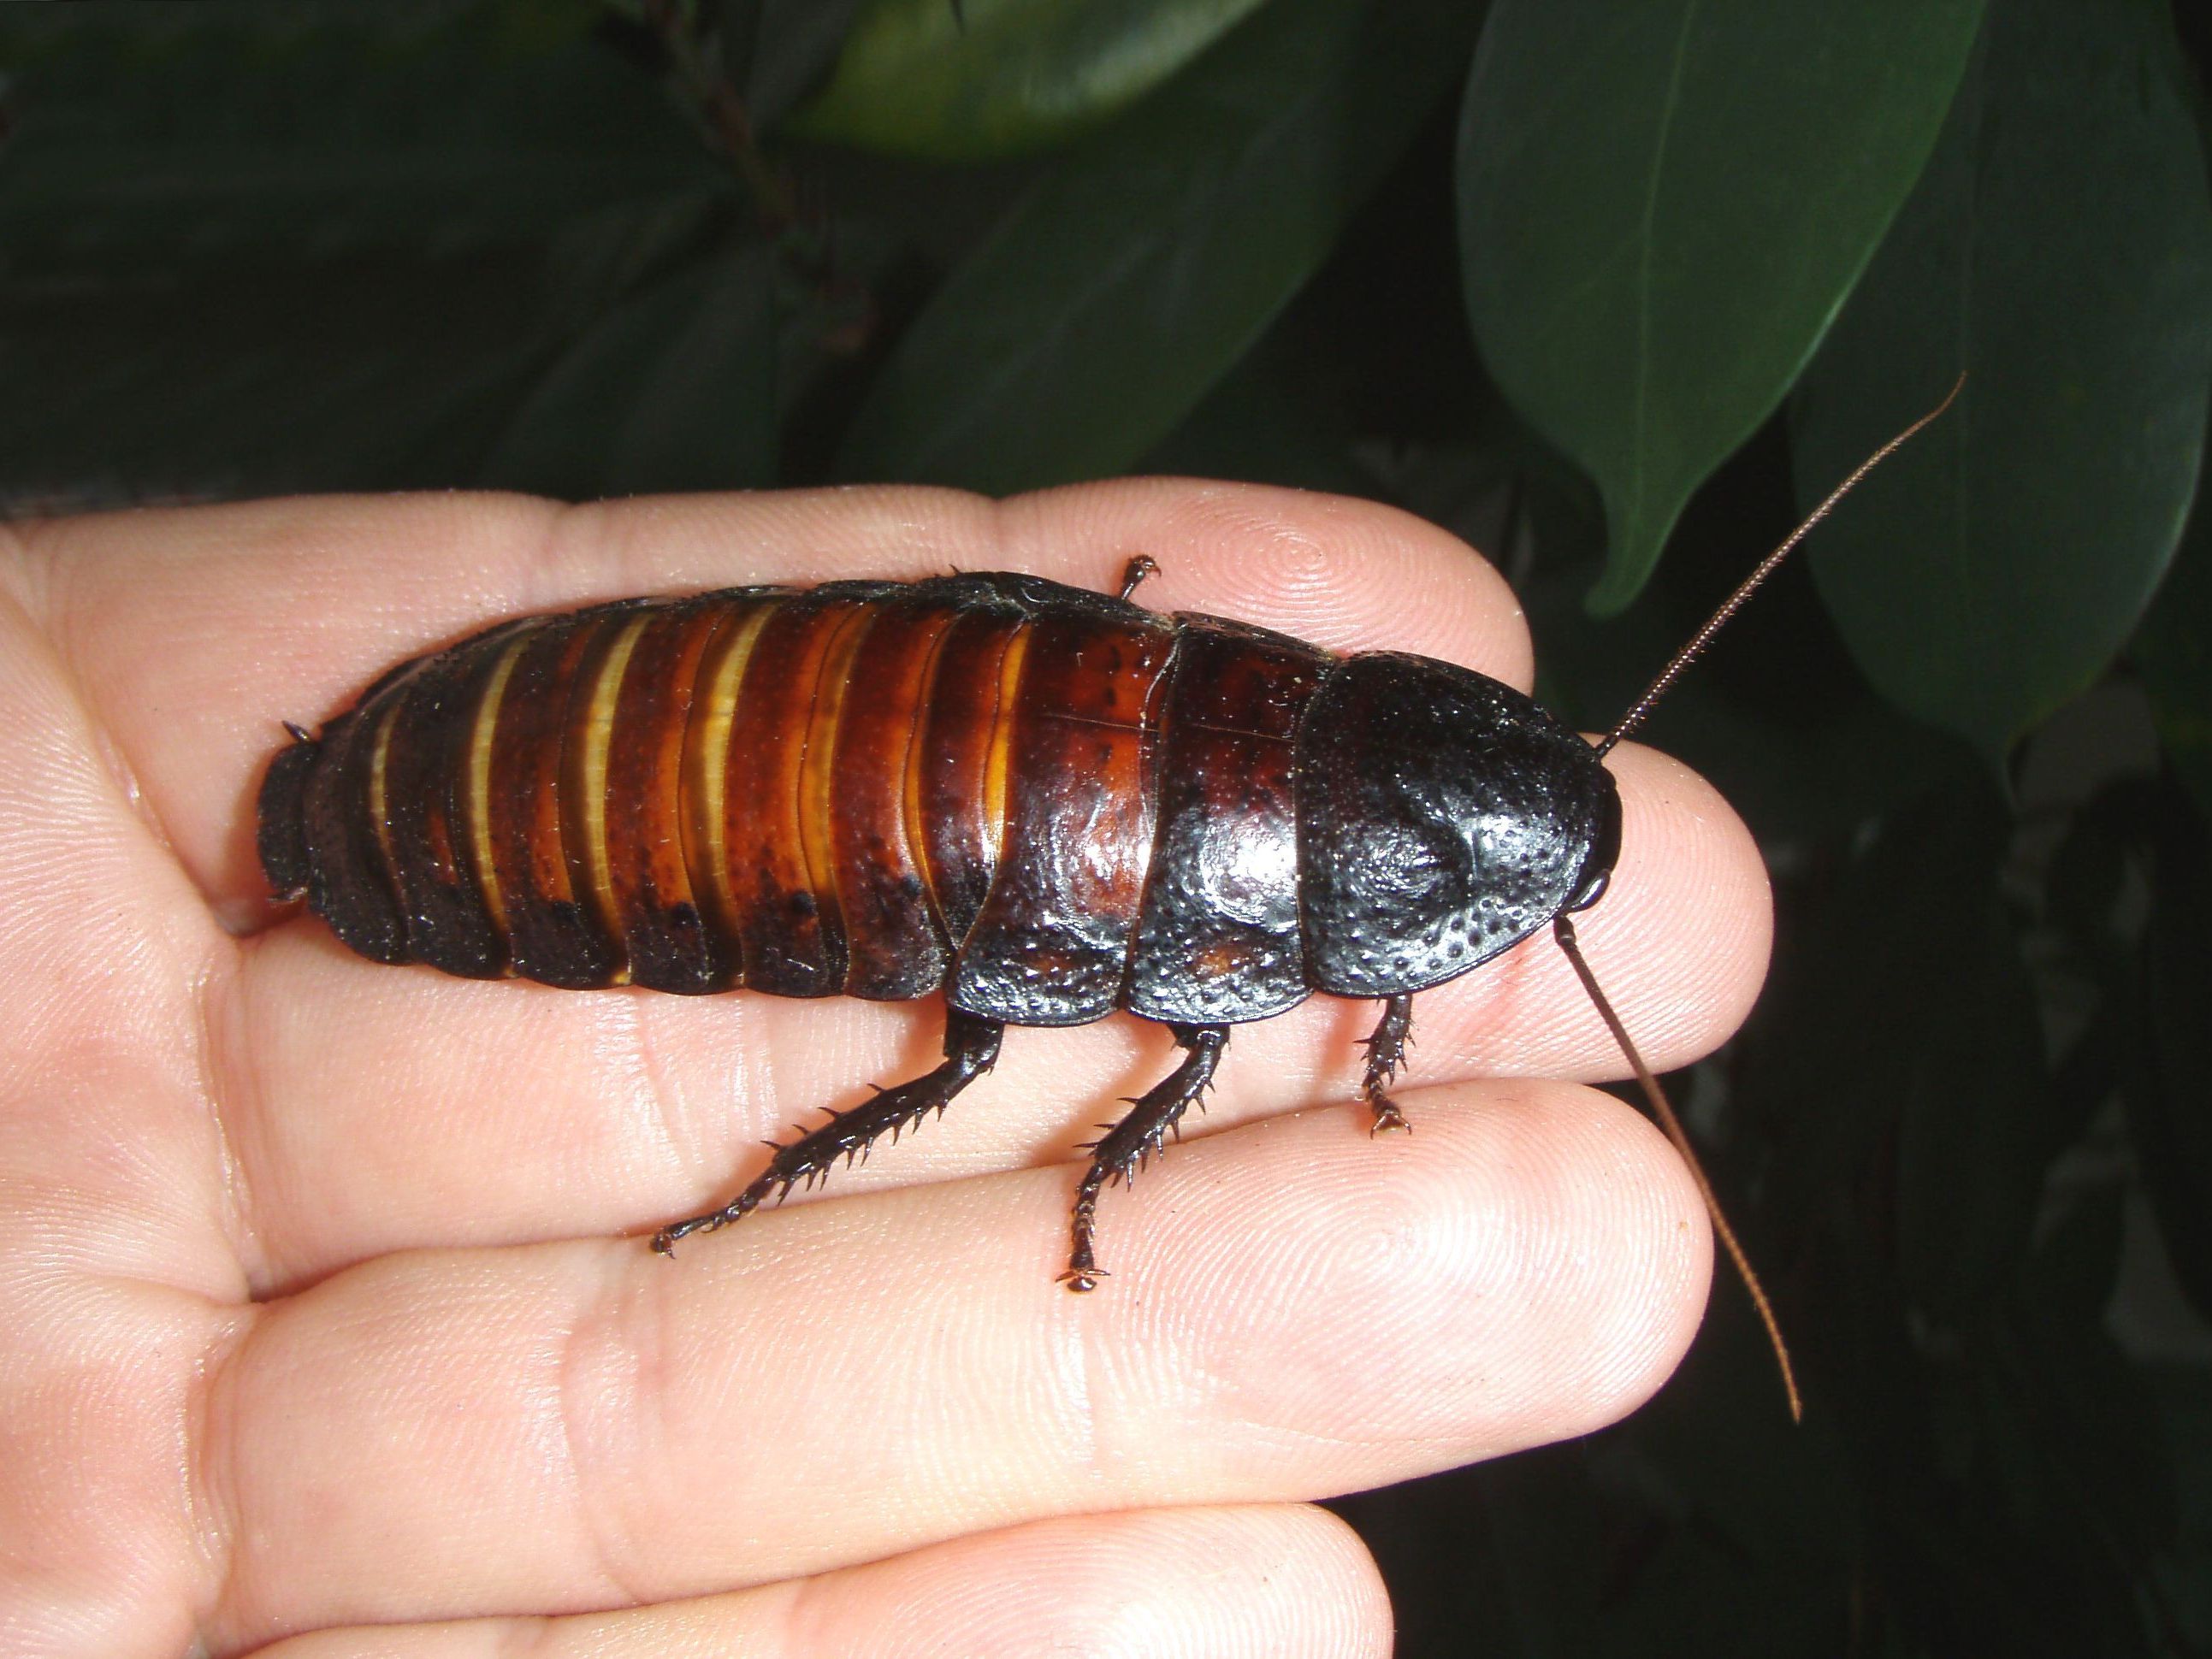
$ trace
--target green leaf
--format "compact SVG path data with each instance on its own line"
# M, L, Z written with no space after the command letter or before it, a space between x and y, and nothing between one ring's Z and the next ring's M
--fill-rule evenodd
M1461 62L1474 22L1456 0L1280 0L1129 118L1055 164L946 282L903 337L856 418L838 463L845 476L917 479L1006 493L1125 469L1164 436L1237 360L1327 255L1351 214L1388 168Z
M742 94L748 114L757 130L774 128L830 69L858 9L857 0L720 0L716 20L724 66Z
M545 302L544 270L529 256L478 254L447 259L360 256L331 266L245 263L173 276L155 268L134 281L117 274L84 290L15 291L0 297L0 444L6 499L53 512L157 500L223 498L302 490L447 486L470 482L484 428L501 416L540 348L532 319Z
M1271 331L1191 411L1168 437L1141 458L1139 471L1252 482L1353 495L1374 495L1375 481L1353 459L1355 435L1340 406L1292 344Z
M487 485L577 497L757 487L773 483L775 474L777 315L770 252L757 243L709 250L607 312L578 336L519 410L486 464L481 478Z
M1808 375L1792 419L1800 496L1814 501L1881 441L1929 406L1960 368L1970 375L1958 406L1869 482L1809 550L1820 591L1857 661L1884 693L1909 711L1967 738L1990 760L2102 673L2140 617L2175 548L2197 477L2212 372L2212 204L2166 22L2135 0L2001 0L1991 6L1988 39L1921 185Z
M790 129L801 136L917 158L965 161L1016 155L1059 143L1120 110L1173 76L1260 4L1262 0L869 0L848 35L827 87L791 118Z
M1940 127L1973 40L1981 0L1892 0L1840 8L1824 0L1499 0L1486 27L1466 97L1459 151L1458 212L1468 305L1486 362L1530 422L1591 473L1607 505L1610 557L1589 604L1601 615L1619 611L1640 590L1687 497L1779 404L1912 185Z
M1807 574L1786 564L1698 665L1668 690L1640 738L1683 759L1712 781L1753 827L1772 864L1793 864L1805 856L1808 841L1848 846L1869 823L1923 795L1960 763L1960 745L1899 713L1869 688L1837 637ZM1771 422L1688 505L1668 556L1636 604L1604 624L1592 624L1580 600L1597 554L1575 558L1557 537L1540 544L1531 574L1516 586L1535 635L1542 700L1583 728L1608 729L1731 588L1786 534L1796 518L1784 434Z
M605 311L698 246L735 215L732 189L653 83L594 43L595 7L509 0L371 7L331 3L0 9L0 43L16 126L0 172L0 242L9 267L0 296L0 449L9 495L59 505L293 489L469 484L488 448L542 372Z
M356 5L326 0L270 8L254 0L210 0L187 6L0 6L0 66L8 71L12 130L0 179L0 238L15 283L156 261L174 275L186 264L228 262L244 247L315 261L373 246L434 247L443 255L545 234L590 211L660 194L729 188L726 179L653 83L589 39L596 6L497 0Z

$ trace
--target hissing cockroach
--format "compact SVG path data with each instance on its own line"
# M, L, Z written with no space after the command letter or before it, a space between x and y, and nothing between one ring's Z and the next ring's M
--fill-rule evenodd
M1462 667L1394 652L1338 656L1281 635L1205 615L1158 616L1130 601L1152 562L1138 559L1119 598L1013 573L724 591L513 621L392 670L316 735L294 726L259 793L258 852L279 896L304 898L345 945L372 959L563 986L910 1000L942 989L949 1008L943 1064L778 1148L765 1170L723 1208L662 1228L653 1248L727 1224L947 1103L996 1060L1004 1025L1077 1025L1121 1009L1168 1024L1186 1057L1096 1144L1074 1200L1067 1286L1095 1288L1094 1212L1103 1188L1134 1172L1208 1085L1235 1024L1280 1014L1315 992L1382 1001L1361 1086L1376 1129L1404 1123L1387 1093L1408 1042L1412 995L1471 970L1549 922L1681 1150L1681 1130L1576 949L1571 917L1602 896L1620 849L1621 806L1603 757L1826 508L1924 419L1870 460L1745 583L1608 737L1594 746L1514 689ZM1772 1328L1764 1297L1716 1206L1716 1226Z

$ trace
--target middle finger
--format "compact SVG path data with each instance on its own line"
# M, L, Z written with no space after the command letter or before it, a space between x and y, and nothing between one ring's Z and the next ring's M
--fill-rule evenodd
M1617 1101L1570 1084L1493 1084L1408 1094L1422 1133L1372 1140L1341 1112L1291 1115L1212 1139L1117 1199L1101 1243L1115 1276L1098 1295L1072 1298L1054 1285L1068 1182L1049 1170L863 1196L766 1216L674 1267L603 1240L383 1258L270 1308L213 1383L198 1468L222 1472L205 1510L231 1518L223 1602L211 1625L225 1645L307 1626L631 1605L815 1571L1043 1515L1142 1506L1298 1499L1389 1481L1589 1429L1628 1410L1673 1366L1702 1306L1711 1253L1698 1194L1656 1132Z

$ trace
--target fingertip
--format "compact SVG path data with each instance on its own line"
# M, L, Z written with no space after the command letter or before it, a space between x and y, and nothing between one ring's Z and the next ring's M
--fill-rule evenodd
M1704 1056L1735 1031L1747 1018L1765 982L1773 939L1773 896L1763 855L1748 826L1710 781L1682 762L1653 749L1626 743L1613 750L1607 761L1620 781L1624 805L1623 851L1614 884L1583 930L1584 944L1600 956L1617 957L1627 993L1642 1005L1638 1042L1651 1043L1653 1063L1673 1067Z
M1394 1650L1395 1617L1386 1583L1373 1553L1353 1527L1334 1512L1314 1505L1292 1505L1279 1511L1297 1580L1311 1585L1327 1595L1327 1605L1341 1612L1334 1630L1323 1632L1334 1638L1316 1645L1328 1653L1386 1658Z
M805 1602L794 1608L791 1653L865 1651L867 1632L890 1626L933 1636L927 1642L886 1644L884 1651L1022 1655L1071 1652L1332 1659L1389 1654L1393 1631L1388 1595L1372 1558L1352 1528L1325 1511L1302 1504L1256 1504L1157 1509L1050 1520L955 1541L896 1561L817 1579L819 1617L810 1618ZM872 1609L839 1603L840 1580L863 1585L872 1576L882 1598Z
M1133 1203L1108 1219L1114 1262L1131 1292L1101 1312L1115 1327L1109 1370L1127 1391L1141 1376L1176 1420L1235 1426L1212 1437L1195 1477L1201 1489L1280 1492L1285 1443L1300 1446L1295 1473L1310 1493L1351 1490L1589 1432L1634 1411L1673 1373L1699 1323L1711 1280L1711 1242L1701 1198L1674 1152L1642 1116L1613 1098L1569 1083L1489 1083L1405 1092L1413 1135L1370 1139L1349 1109L1315 1112L1251 1126L1194 1149L1177 1181L1139 1184ZM1103 1439L1109 1462L1143 1462L1142 1430Z
M1580 950L1646 1061L1660 1071L1680 1068L1714 1051L1744 1023L1764 985L1773 937L1772 896L1762 855L1749 830L1711 784L1688 767L1657 751L1624 743L1606 758L1618 781L1624 813L1620 858L1601 900L1574 918ZM1416 1004L1417 1027L1430 1046L1422 1058L1462 1073L1567 1077L1590 1082L1631 1076L1624 1056L1547 927L1541 927L1508 952L1425 995Z

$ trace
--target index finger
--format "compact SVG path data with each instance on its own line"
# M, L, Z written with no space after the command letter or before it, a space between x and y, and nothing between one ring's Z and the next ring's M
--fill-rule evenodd
M528 497L466 495L296 500L89 517L36 527L27 534L35 605L193 884L234 932L265 920L265 885L253 851L252 793L288 719L311 725L338 711L383 669L499 620L630 595L861 577L912 579L958 569L1015 568L1085 587L1111 589L1130 556L1149 553L1163 569L1143 597L1154 608L1209 610L1347 650L1381 645L1449 657L1523 687L1531 676L1528 636L1509 588L1466 544L1423 520L1377 504L1279 489L1154 479L1069 488L999 503L957 491L891 487L647 499L570 508Z

